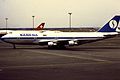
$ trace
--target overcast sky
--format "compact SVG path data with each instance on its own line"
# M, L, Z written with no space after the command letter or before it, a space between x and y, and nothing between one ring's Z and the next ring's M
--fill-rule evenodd
M32 17L34 14L35 18L35 26L39 25L41 22L45 22L46 23L45 27L64 27L69 25L68 21L69 17L68 12L72 12L72 26L87 26L100 27L106 23L110 19L115 15L117 14L118 16L120 13L120 0L0 0L0 27L5 27L5 19L7 16L8 20L8 27L29 27L31 28L32 26Z

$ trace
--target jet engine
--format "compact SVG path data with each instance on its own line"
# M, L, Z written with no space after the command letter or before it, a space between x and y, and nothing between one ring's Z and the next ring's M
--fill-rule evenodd
M75 41L71 40L73 41L68 41L68 44L71 46L79 44L76 42L78 41Z
M55 42L48 42L48 46L54 46L58 44Z

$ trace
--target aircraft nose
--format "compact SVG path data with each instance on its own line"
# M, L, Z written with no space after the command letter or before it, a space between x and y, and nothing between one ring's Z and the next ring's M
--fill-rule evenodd
M5 36L2 36L1 39L3 42L5 40Z

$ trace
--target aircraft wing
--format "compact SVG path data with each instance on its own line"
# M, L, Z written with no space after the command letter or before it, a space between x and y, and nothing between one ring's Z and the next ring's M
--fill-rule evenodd
M98 41L98 39L93 38L95 39L90 38L92 39L79 38L81 39L42 39L38 41L36 41L40 44L49 45L79 45L92 42Z

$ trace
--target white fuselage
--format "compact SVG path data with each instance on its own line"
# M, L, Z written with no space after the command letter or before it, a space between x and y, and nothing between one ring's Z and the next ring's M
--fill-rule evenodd
M2 37L2 40L9 43L18 44L37 44L45 42L49 43L47 42L55 42L70 41L91 41L100 40L106 38L106 36L112 36L118 34L117 32L108 32L110 33L106 32L69 32L53 31L16 31L12 32Z

